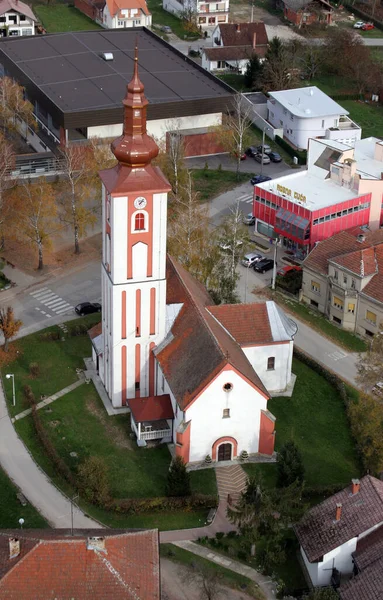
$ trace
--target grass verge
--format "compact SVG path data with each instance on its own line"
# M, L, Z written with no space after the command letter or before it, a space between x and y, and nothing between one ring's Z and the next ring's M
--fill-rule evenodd
M259 586L246 577L219 565L216 563L194 554L188 551L171 544L160 544L160 556L167 558L175 562L196 570L196 572L201 571L209 573L210 572L218 573L222 578L221 583L225 586L236 589L239 589L250 596L259 600L264 600L265 596Z
M310 327L345 349L352 352L364 352L368 349L366 342L350 332L337 327L334 325L320 313L312 309L308 306L304 304L283 296L279 293L276 293L275 298L278 303L282 305L288 312L292 313L302 320L306 322Z
M24 508L16 497L19 491L18 487L13 484L4 471L0 468L1 509L0 507L0 528L11 528L15 529L20 527L18 519L23 518L25 522L24 525L25 528L48 528L49 526L45 520L32 505L28 503Z
M182 39L193 40L199 39L199 32L193 33L189 31L185 26L185 22L169 12L163 9L162 1L154 0L148 0L147 4L149 9L152 14L152 21L154 30L156 30L156 26L162 27L160 26L166 25L170 27L173 33ZM155 31L159 35L163 36L160 31Z
M219 195L237 186L241 183L249 181L252 174L240 172L238 178L234 171L226 171L218 169L192 169L192 175L195 185L195 189L199 194L199 198L201 202L206 202Z
M97 30L103 29L96 22L86 16L73 6L59 3L61 4L35 5L33 9L35 13L48 33L69 32L74 31Z

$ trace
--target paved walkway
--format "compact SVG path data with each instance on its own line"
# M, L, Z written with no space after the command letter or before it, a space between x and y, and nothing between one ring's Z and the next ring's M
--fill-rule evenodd
M38 410L48 405L82 385L86 383L83 374L79 380L56 393L46 398L37 404L36 405L37 410ZM21 419L30 414L31 414L32 410L33 409L29 408L16 415L15 417L11 419L13 423L14 422Z
M232 503L236 503L240 496L241 492L245 489L247 481L247 475L240 464L227 466L226 468L219 468L215 469L217 481L218 493L220 500L227 500L229 495L231 497Z
M9 416L3 389L0 382L0 464L14 483L19 487L24 495L29 501L54 528L71 528L71 503L67 497L54 486L46 475L36 464L16 432ZM85 515L81 510L74 506L74 528L101 528L100 524ZM20 507L20 516L22 516L22 508ZM27 521L24 526L28 527Z
M218 554L203 546L201 546L190 541L182 541L178 542L174 542L174 545L213 562L232 571L242 575L254 582L261 588L268 600L274 600L276 597L276 588L275 584L270 577L266 577L254 569L246 565L222 555Z

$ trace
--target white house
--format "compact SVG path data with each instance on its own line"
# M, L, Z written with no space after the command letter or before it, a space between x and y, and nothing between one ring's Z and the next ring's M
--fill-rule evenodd
M137 27L150 27L152 23L152 16L147 6L146 0L106 0L105 5L101 13L103 26L110 29Z
M18 0L0 0L0 37L17 36L28 36L35 35L35 25L37 20L31 8L25 3Z
M352 145L361 138L361 128L347 116L348 112L323 92L315 86L279 91L269 93L268 106L268 120L273 127L279 127L283 128L284 137L292 144L299 149L307 149L309 138L324 138L338 141Z
M196 23L202 30L208 30L213 28L220 23L228 23L229 15L229 0L221 0L217 2L217 0L163 0L163 9L179 16L186 14L195 14Z
M294 528L300 545L301 554L313 586L329 586L335 569L339 571L341 575L352 575L354 568L354 553L358 551L362 539L366 540L368 535L383 525L383 481L367 475L360 480L354 478L351 485L312 508Z
M292 382L291 366L296 325L272 302L260 304L214 306L206 289L172 258L166 256L167 194L171 188L159 169L150 163L158 153L158 146L146 132L146 99L135 61L135 70L124 101L124 133L111 145L118 165L100 173L103 185L102 325L90 331L94 358L102 382L113 406L130 408L132 426L140 446L153 439L175 443L176 453L187 462L201 461L209 454L213 460L231 460L242 452L272 454L274 447L274 416L266 409L270 394L284 391Z

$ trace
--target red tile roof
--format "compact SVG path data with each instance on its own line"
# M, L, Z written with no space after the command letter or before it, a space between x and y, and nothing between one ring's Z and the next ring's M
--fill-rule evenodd
M350 486L332 496L310 510L305 516L294 528L299 541L309 561L314 562L318 561L320 557L383 521L383 481L368 475L361 479L360 490L357 494L352 495ZM342 503L341 517L339 521L335 521L336 507L337 503Z
M121 17L125 18L120 11L135 8L141 9L145 15L151 15L147 7L145 0L106 0L107 5L110 13L113 18L118 12Z
M210 313L208 309L212 304L212 300L203 285L172 258L168 256L167 267L167 304L182 303L183 305L166 339L155 351L156 356L165 377L181 409L184 410L193 400L226 365L230 365L237 370L268 399L269 394L239 345L223 328Z
M382 600L383 596L383 557L370 565L359 574L348 582L342 585L339 590L340 600Z
M383 557L383 526L381 526L368 535L358 540L356 550L353 554L354 561L359 571L363 570L366 567L382 557Z
M115 600L160 600L159 555L157 530L127 532L112 530L75 530L73 538L68 530L1 530L0 535L0 599L5 600L46 600L54 598L84 600L105 600L111 598ZM87 538L99 536L105 537L105 549L97 551L87 548ZM17 537L20 542L20 554L17 558L9 559L9 537Z
M255 303L246 305L243 304L211 306L207 308L211 313L233 337L240 345L273 343L273 338L268 315L267 307L266 303Z
M377 264L378 272L363 289L360 293L360 295L368 296L369 297L380 302L383 302L383 244L375 247L375 256Z
M173 419L174 417L170 396L168 394L161 396L157 396L142 398L134 398L128 400L129 406L136 422L155 421L166 419Z
M358 228L340 232L321 242L312 250L303 263L303 267L306 267L314 271L318 271L324 275L328 275L328 260L333 259L347 253L369 248L383 242L383 228L373 232L367 232ZM365 234L365 241L361 243L357 238L358 234Z
M102 334L102 323L101 321L95 325L90 329L88 330L88 334L91 340L92 340Z
M268 45L268 38L266 28L264 22L253 22L251 23L242 23L236 24L232 23L224 24L219 24L222 42L222 46L253 46L254 33L255 35L255 46Z
M370 247L345 254L330 259L331 262L345 268L361 277L374 274L377 270L377 265L375 257L375 251L374 247Z

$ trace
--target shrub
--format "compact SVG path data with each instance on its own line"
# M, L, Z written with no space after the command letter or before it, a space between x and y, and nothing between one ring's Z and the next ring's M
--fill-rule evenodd
M207 455L205 458L204 462L207 464L211 464L212 463L212 459L210 455Z
M24 385L23 389L24 395L27 401L32 408L36 403L36 400L31 387L28 385Z
M226 536L227 538L232 539L237 537L237 535L236 531L232 530L233 531L229 531Z
M57 329L54 330L46 332L40 334L39 337L41 341L55 341L60 339L60 331Z
M298 164L305 165L307 161L307 150L299 150L294 148L287 142L277 134L273 140L291 156L294 157L296 156L298 160Z
M240 454L240 460L242 461L244 461L248 460L249 456L247 451L245 450L243 450Z
M241 550L240 549L237 553L237 555L238 559L242 561L246 561L247 559L247 555L245 551Z
M305 472L302 457L300 452L294 441L287 441L281 448L277 457L277 487L287 487L297 481L302 484Z
M222 540L224 536L224 532L217 532L215 537L216 537L217 540Z
M40 374L40 368L38 363L37 362L33 362L29 364L29 371L31 376L34 377L38 377Z
M150 512L156 512L178 510L183 510L186 512L193 510L215 508L217 505L217 496L195 494L195 495L184 497L167 497L143 498L110 499L106 504L104 508L123 514L134 514Z
M167 496L187 496L191 494L190 475L187 471L185 462L181 456L176 456L172 461L168 473L166 487L166 492Z
M73 337L87 334L88 330L88 326L84 323L80 323L72 326L69 330L69 335Z
M101 457L91 456L84 460L78 469L79 485L86 499L91 502L99 506L104 506L110 496L108 477L106 463Z
M298 294L298 293L302 286L302 271L292 270L287 272L284 276L277 276L276 282L279 287L285 290L290 293L294 294Z

